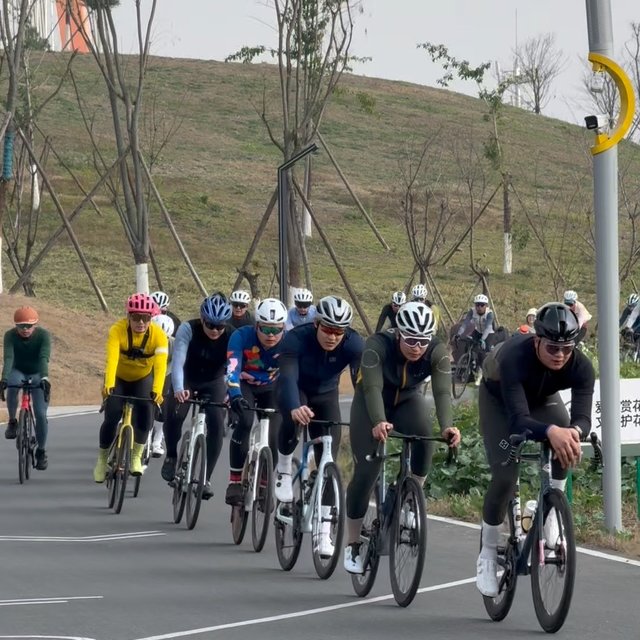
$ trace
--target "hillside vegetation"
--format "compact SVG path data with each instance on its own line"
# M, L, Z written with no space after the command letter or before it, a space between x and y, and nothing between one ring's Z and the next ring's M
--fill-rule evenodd
M474 206L477 212L501 179L482 158L482 145L490 132L482 101L451 92L417 85L345 75L325 114L321 130L339 163L392 250L386 253L367 226L324 152L314 158L312 204L372 322L391 291L405 286L413 266L401 212L402 170L427 138L433 141L429 154L429 171L438 182L433 191L457 210L458 229L469 216L470 201L465 192L473 174ZM207 289L229 290L276 183L276 167L283 160L269 140L258 114L264 98L277 135L278 79L276 67L160 58L151 61L145 98L149 113L142 125L147 144L155 133L175 129L152 172L184 243ZM583 240L591 204L589 137L581 128L506 106L501 127L507 164L519 195L534 216L557 210L545 220L537 219L568 281L559 285L577 289L588 307L595 311L595 267ZM516 197L511 198L517 242L512 276L502 275L502 196L500 192L474 230L475 257L490 271L489 284L501 322L514 326L529 308L556 296L541 247L530 230ZM117 312L135 284L130 251L106 191L95 198L101 212L86 208L73 223L90 264L111 308ZM39 126L88 190L96 180L91 150L71 83L67 83L39 117ZM89 313L100 308L69 241L61 241L34 275L37 297ZM155 204L151 206L152 242L165 288L173 297L173 308L182 316L194 313L200 298ZM107 162L115 160L108 104L102 79L89 56L75 59L74 70L86 110ZM447 265L433 267L433 275L455 317L468 305L477 278L469 268L468 241ZM342 282L316 233L308 246L314 294L344 293ZM277 254L275 213L251 269L260 274L261 295L269 294ZM83 197L71 179L50 153L47 167L64 207L70 212ZM54 87L67 62L66 54L46 54L37 71L39 99ZM45 195L36 248L60 222L49 197ZM637 175L639 156L631 145L622 147L620 168ZM14 282L5 259L5 288ZM458 232L452 229L445 242L449 248ZM621 235L629 233L621 223Z

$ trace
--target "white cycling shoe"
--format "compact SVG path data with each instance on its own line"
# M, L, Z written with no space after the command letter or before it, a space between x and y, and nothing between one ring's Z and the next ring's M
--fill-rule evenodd
M165 454L165 450L161 442L157 443L153 443L151 448L152 452L152 457L155 458L159 458L161 457Z
M364 572L363 560L360 554L361 543L352 543L345 547L343 563L346 571L352 574L363 574Z
M289 503L293 501L292 482L291 473L283 472L276 468L275 489L275 497L280 502Z
M497 575L498 566L496 560L491 558L487 558L480 555L477 560L477 564L476 585L481 594L488 597L497 597L499 591L499 587Z

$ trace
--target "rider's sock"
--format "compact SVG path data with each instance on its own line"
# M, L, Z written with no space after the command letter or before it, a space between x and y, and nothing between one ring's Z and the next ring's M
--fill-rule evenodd
M355 542L360 542L360 536L362 525L364 518L346 518L347 538L347 545Z
M491 560L495 560L498 541L499 539L500 525L490 525L483 521L482 524L482 546L480 554L481 557Z
M231 468L230 471L229 482L231 483L241 483L242 469L235 469Z
M412 477L417 481L421 488L422 487L423 487L426 480L426 476L420 476L413 473L412 472Z
M565 490L567 480L566 478L562 479L551 478L550 483L551 487L554 488L561 490L563 493Z
M291 474L292 468L292 462L293 454L288 454L286 455L281 452L279 452L277 467L278 471L282 473Z

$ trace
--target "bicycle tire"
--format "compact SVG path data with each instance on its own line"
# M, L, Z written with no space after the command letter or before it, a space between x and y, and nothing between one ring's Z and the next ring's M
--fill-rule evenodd
M173 517L174 523L178 524L181 520L184 513L186 502L186 492L184 491L185 479L188 467L188 462L190 437L190 432L186 432L182 437L179 454L176 465L176 470L173 482L172 504L173 508Z
M26 479L25 475L25 464L27 453L27 441L28 437L27 433L26 416L26 412L24 409L19 412L17 427L16 446L18 453L18 473L19 483L23 485Z
M422 576L426 551L426 516L422 489L415 479L409 476L403 480L400 490L397 494L391 527L389 563L392 591L397 604L402 607L408 606L414 598ZM410 572L406 574L400 552L403 547L408 550L409 556L415 560L415 568Z
M282 569L289 572L295 565L300 552L303 534L301 528L303 504L303 498L300 477L296 475L299 467L299 461L294 458L292 462L292 472L293 480L292 484L293 496L293 503L276 503L276 514L274 524L276 549L278 560ZM279 513L291 518L291 525L285 523L277 517Z
M115 472L117 464L117 450L114 442L109 449L105 482L108 493L108 507L109 509L113 508L115 501L118 487L117 476Z
M318 475L316 482L322 482L320 493L320 500L315 504L314 525L312 529L312 555L315 569L319 578L326 580L333 574L342 552L342 545L344 530L344 521L345 501L341 477L337 466L333 461L325 465L322 478ZM318 549L320 532L322 525L322 518L321 514L323 507L330 507L331 515L331 536L333 544L333 552L331 556L321 556ZM333 505L329 504L331 493L333 493ZM331 486L334 491L326 491Z
M563 492L557 489L551 489L543 496L543 522L545 526L549 517L560 517L556 521L561 542L554 547L550 557L543 551L537 532L533 544L531 564L531 576L532 594L536 616L542 628L549 633L555 633L563 626L570 608L574 588L576 565L576 548L571 510L566 497ZM543 592L543 583L558 577L562 577L562 587L557 605L552 609L546 604ZM541 549L545 557L542 565L540 555ZM555 513L550 511L555 508Z
M202 496L205 482L206 468L206 443L204 434L201 433L196 436L191 464L191 477L188 483L186 497L186 525L189 530L193 530L196 526L202 503Z
M378 492L376 487L369 501L368 508L363 521L360 537L361 541L360 553L363 557L364 574L351 574L352 585L356 594L360 597L364 597L369 594L375 582L380 562L380 525L382 521Z
M35 449L36 445L35 430L35 417L32 411L30 409L27 413L26 432L27 437L25 447L25 478L29 479L31 475L31 470L35 465Z
M471 368L471 351L467 351L463 353L455 364L452 374L452 394L455 399L459 399L463 394L467 386Z
M488 614L491 619L496 622L502 621L508 614L512 606L516 592L517 582L517 574L516 567L517 557L515 547L509 542L505 548L498 547L498 566L503 571L502 575L498 576L499 588L499 594L495 597L483 596L483 603ZM480 537L480 551L482 548L482 531ZM512 509L511 503L508 509ZM511 532L510 539L513 535L513 532Z
M261 552L265 544L269 526L269 521L272 508L273 492L273 459L271 450L267 447L263 447L259 452L256 466L255 481L257 484L257 496L252 505L252 540L254 551Z
M119 485L114 506L114 511L117 515L122 511L130 467L132 441L133 433L133 429L129 427L123 427L121 438L121 445L118 451L116 473L119 477L118 483Z

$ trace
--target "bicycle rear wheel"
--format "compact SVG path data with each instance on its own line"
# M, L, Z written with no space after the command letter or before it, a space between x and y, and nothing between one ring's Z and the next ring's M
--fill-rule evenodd
M118 489L114 506L115 513L120 514L124 500L128 478L130 467L131 452L133 429L129 427L123 427L121 438L121 445L118 451L115 473L118 478Z
M173 482L173 487L172 502L174 523L180 523L184 512L186 501L186 493L184 489L187 485L188 479L187 477L190 436L190 432L186 432L182 437L179 455L177 460L175 476Z
M452 373L452 389L453 397L457 399L462 396L467 386L471 369L471 354L469 350L468 352L463 353L455 364Z
M390 554L390 574L393 594L398 606L407 607L415 597L422 575L426 550L426 518L422 488L413 477L406 477L397 496L391 527Z
M189 481L186 500L186 521L187 527L190 531L196 526L202 502L202 495L205 482L206 468L206 443L204 434L201 433L196 436L191 467L191 477Z
M537 533L534 540L532 553L531 580L533 601L536 615L541 626L547 633L555 633L563 626L570 607L574 588L576 564L576 550L572 516L568 502L563 492L557 489L551 489L543 496L543 524L544 534L550 538L543 545Z
M269 525L269 520L272 508L273 490L273 460L271 450L267 447L263 447L260 451L257 459L255 476L256 488L256 498L252 506L252 537L253 547L256 552L260 552L263 548L265 543Z
M362 526L360 537L361 541L360 554L363 559L364 574L351 574L352 585L356 594L361 597L368 595L374 585L380 561L379 536L381 535L380 526L382 519L379 502L378 491L376 486L369 502L368 508Z
M342 545L344 526L344 496L341 478L336 464L331 462L325 465L322 476L318 475L315 482L321 482L318 500L315 505L312 526L312 556L317 575L322 579L328 579L334 571L342 551ZM331 555L322 555L321 540L323 533L330 536L332 551Z
M294 458L292 462L292 477L293 503L277 503L274 525L277 557L283 570L288 571L294 567L299 555L303 536L301 528L303 509L303 499L300 478L297 474L300 463Z
M505 547L498 546L498 554L497 558L498 568L498 582L499 588L498 595L494 598L482 595L485 608L490 618L494 621L501 621L508 615L514 600L516 590L517 582L516 562L517 560L515 547L508 542ZM480 543L480 549L482 549L482 543ZM509 509L513 509L510 504Z
M25 471L27 463L28 453L28 441L27 418L27 412L24 410L20 410L18 418L16 442L16 446L18 453L18 475L20 484L23 484L28 477Z

